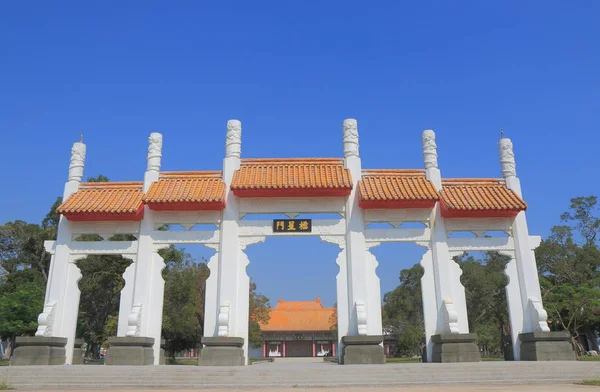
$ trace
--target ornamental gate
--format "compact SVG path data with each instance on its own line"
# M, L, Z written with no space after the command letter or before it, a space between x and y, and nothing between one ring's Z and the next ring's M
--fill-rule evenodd
M246 247L263 241L269 236L316 236L339 247L337 285L339 356L341 364L384 363L380 286L376 271L378 263L370 249L384 242L413 242L428 249L421 260L424 319L428 362L479 361L475 334L469 333L464 288L460 282L461 269L451 258L466 251L497 251L512 258L505 271L509 279L507 291L514 360L573 359L575 354L564 345L570 337L549 332L542 303L534 252L541 238L529 235L511 140L502 137L499 144L502 179L441 179L434 131L427 130L421 135L425 169L363 170L360 156L357 121L349 118L343 122L343 158L315 159L241 159L241 122L228 120L222 171L161 172L162 134L151 133L144 182L82 183L86 147L81 141L73 145L68 179L64 191L57 240L44 244L52 259L45 300L36 337L19 339L12 365L79 363L74 353L79 296L78 281L82 275L74 262L93 254L120 255L134 261L123 276L126 283L121 295L117 337L111 338L107 365L161 364L161 332L164 282L160 273L165 265L157 251L172 244L202 244L217 251L208 263L211 273L206 283L205 326L199 365L246 365L248 360L249 279L246 273ZM290 219L264 221L243 219L249 214L286 214ZM338 219L295 219L301 214L337 214ZM98 234L106 240L96 242L74 241L80 234ZM110 241L112 234L134 234L135 241ZM477 238L449 238L450 232L474 232ZM159 231L166 224L181 224L187 231ZM482 236L489 231L504 231L509 237L489 238ZM372 222L389 222L393 228L368 228ZM555 346L551 353L539 351L539 341ZM403 222L422 222L423 228L401 228ZM215 224L216 230L189 230L198 225Z

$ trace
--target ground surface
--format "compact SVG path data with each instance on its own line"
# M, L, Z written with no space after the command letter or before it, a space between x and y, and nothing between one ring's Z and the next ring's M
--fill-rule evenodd
M563 362L493 362L434 364L402 364L341 366L334 363L287 362L266 363L243 367L152 366L70 366L0 367L0 380L17 389L30 390L70 390L121 391L191 390L216 391L239 390L286 391L342 391L346 389L353 392L374 390L380 392L396 390L403 391L579 391L587 390L600 391L600 387L573 385L583 380L600 378L600 362L571 361Z
M587 391L589 392L600 391L600 387L595 387L566 384L561 385L546 385L541 389L539 385L512 385L508 386L496 385L477 385L443 386L381 387L345 387L344 390L349 390L353 392L367 392L371 391L378 392L475 392L502 392L506 391L517 392L582 392ZM275 392L340 392L342 388L306 388L300 387L298 388L274 388L268 390ZM236 391L242 390L237 388L229 389L218 388L220 389L202 389L201 392L213 392ZM156 392L156 389L120 389L124 391L149 392ZM97 390L93 392L115 392L115 389ZM163 392L180 392L181 390L160 390ZM261 390L259 387L255 389L242 389L244 391ZM62 390L46 391L47 392L63 392Z

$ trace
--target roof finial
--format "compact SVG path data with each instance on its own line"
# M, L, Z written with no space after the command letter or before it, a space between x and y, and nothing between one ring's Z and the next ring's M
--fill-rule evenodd
M501 128L501 139L504 139L504 130L505 129Z
M83 132L81 132L80 135L80 141L78 142L83 143Z

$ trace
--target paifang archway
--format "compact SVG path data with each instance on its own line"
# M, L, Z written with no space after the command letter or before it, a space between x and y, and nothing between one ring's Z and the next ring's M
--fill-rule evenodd
M52 256L51 272L37 336L41 339L56 337L65 338L66 349L65 362L71 364L75 327L71 321L77 311L68 298L78 282L70 267L74 257L95 253L123 255L134 260L135 269L129 271L121 302L121 310L130 316L119 323L118 339L125 341L118 364L159 364L160 340L164 283L160 274L165 265L156 251L170 244L192 243L205 245L217 251L209 263L211 274L207 282L206 309L201 365L243 365L247 363L248 303L249 278L246 273L248 259L244 251L247 246L277 235L312 235L339 246L337 288L340 363L383 363L380 285L376 272L377 260L369 249L384 242L413 242L428 249L420 263L424 269L422 284L428 362L473 361L479 358L473 336L468 329L464 289L460 282L461 271L451 257L462 252L474 250L499 251L514 258L505 271L510 280L507 290L515 359L552 359L539 352L536 343L558 338L548 335L547 315L543 308L533 249L540 243L540 237L529 236L519 180L516 173L512 142L504 137L499 142L502 179L441 179L434 131L426 130L421 134L425 169L363 170L359 150L357 122L353 118L343 121L343 158L316 159L312 158L241 159L241 123L237 120L228 120L223 171L161 172L162 134L154 133L149 137L148 163L143 182L82 183L86 147L82 142L74 143L63 202L58 210L61 215L57 240L45 243ZM311 221L311 230L277 230L273 221L242 220L245 214L284 214L292 219L302 213L338 214L340 219ZM107 238L116 233L135 234L137 241L73 242L78 233L95 233ZM218 229L206 231L158 231L164 223L180 224L187 229L197 224L215 224ZM468 230L477 234L477 238L448 238L448 232ZM485 231L504 231L510 235L503 238L483 238ZM425 227L416 229L400 227L403 222L423 222ZM366 228L371 222L389 222L392 228Z

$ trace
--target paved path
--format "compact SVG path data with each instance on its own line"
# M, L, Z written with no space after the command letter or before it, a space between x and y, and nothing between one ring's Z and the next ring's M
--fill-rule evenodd
M600 391L600 387L574 385L570 384L562 384L560 385L545 385L541 387L538 385L512 385L508 386L496 385L472 385L450 386L417 386L407 387L403 386L395 387L369 387L319 388L277 388L267 389L270 392L340 392L343 390L348 390L352 392L453 392L540 392L591 392ZM244 391L266 391L261 388L247 388L243 389L233 388L221 388L217 389L199 389L196 391L207 392ZM157 389L119 389L119 391L136 392L157 392ZM115 389L94 389L94 392L113 392L118 391ZM181 392L181 389L161 390L161 392ZM61 390L47 390L44 392L65 392Z
M586 379L600 379L600 362L567 361L563 362L496 362L429 364L348 365L342 366L332 363L271 363L241 367L153 366L59 366L0 367L0 381L5 381L10 385L22 390L78 390L154 390L227 390L298 391L302 390L323 392L329 390L338 392L351 391L464 391L559 391L600 390L596 387L575 386L574 383Z

